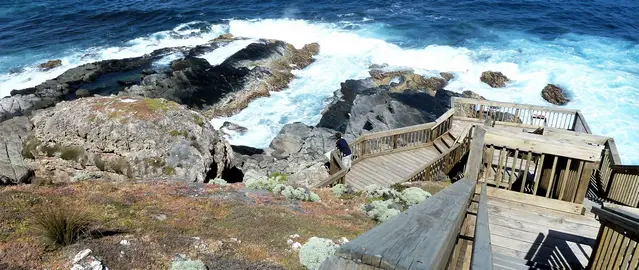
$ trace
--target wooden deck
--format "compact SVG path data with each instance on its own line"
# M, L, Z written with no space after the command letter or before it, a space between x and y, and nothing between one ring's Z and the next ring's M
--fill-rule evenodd
M583 269L587 266L600 225L591 213L583 215L541 207L538 201L543 200L549 202L550 200L543 198L534 198L530 196L523 200L518 196L509 196L517 194L511 191L500 190L497 195L494 188L489 188L488 203L490 233L495 269L529 269L533 268L550 269ZM553 201L553 208L564 202Z

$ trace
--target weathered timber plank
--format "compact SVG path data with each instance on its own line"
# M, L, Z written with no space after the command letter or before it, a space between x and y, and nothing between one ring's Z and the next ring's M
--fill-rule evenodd
M474 182L464 179L455 183L421 203L368 231L339 248L336 252L336 256L348 259L366 261L374 263L379 261L379 265L372 265L378 267L385 267L419 269L440 269L444 267L451 252L465 212L467 204L474 187Z
M491 197L488 201L488 205L491 206L497 207L501 209L507 209L519 211L523 211L535 216L540 216L550 218L560 218L567 222L576 223L598 228L601 224L594 217L584 216L546 208L538 207L536 205L532 205L519 202L502 199L501 198Z
M496 217L503 217L512 220L513 223L518 222L525 224L534 224L539 225L538 227L546 228L550 230L571 234L572 233L579 232L580 234L595 237L598 231L599 227L595 227L578 223L571 223L559 218L551 218L535 215L529 215L525 212L508 209L507 210L488 205L488 211L491 218Z
M477 208L477 215L475 229L472 259L472 269L485 269L489 270L493 268L492 252L491 245L491 238L489 226L489 215L487 202L488 198L487 199L486 183L481 184L481 191L479 201Z
M502 190L495 188L489 187L487 191L488 197L495 197L517 202L534 205L541 207L552 209L565 212L577 214L581 215L583 212L583 206L578 204L545 198L528 194L519 193L506 190Z
M466 178L470 179L476 182L478 178L479 174L480 167L482 163L484 144L484 137L486 132L484 128L476 127L474 130L473 138L470 146L469 155L464 174Z
M562 265L554 261L547 261L541 260L533 261L525 259L529 252L525 252L519 251L497 246L493 246L493 253L498 254L512 258L520 258L521 263L530 266L526 269L562 269L560 270L567 269L573 269L573 268ZM583 269L583 266L575 265L574 269Z
M516 239L508 238L496 235L492 235L491 238L493 245L530 254L532 251L536 251L535 255L529 258L524 257L521 259L529 259L535 261L551 261L555 258L564 258L566 263L571 266L576 266L581 269L587 265L589 254L583 254L583 252L577 244L573 243L566 243L566 242L556 238L543 238L544 243L532 243L523 241Z

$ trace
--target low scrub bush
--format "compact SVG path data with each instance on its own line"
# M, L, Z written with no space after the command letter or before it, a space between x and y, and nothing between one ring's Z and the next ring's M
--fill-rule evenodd
M367 216L379 223L384 222L401 213L402 206L396 203L391 200L375 200L367 204L363 205L361 209Z
M89 220L80 213L61 208L50 208L36 216L35 224L38 234L49 244L56 247L59 246L66 246L74 243L89 234Z
M228 182L226 180L219 178L215 178L215 179L210 182L210 183L215 184L220 186L224 186L228 185Z
M331 188L331 190L333 194L333 196L338 197L340 197L348 192L348 188L346 185L342 184L337 184Z
M207 270L207 266L200 260L176 260L172 262L170 270Z
M332 240L323 238L312 237L302 246L299 253L300 263L308 269L312 270L316 270L320 267L324 260L333 254L338 247Z
M286 181L286 177L285 177L281 175L272 175L268 177L265 176L246 180L245 184L247 188L261 189L265 190L272 191L277 185L282 184Z
M283 195L286 199L291 200L298 200L305 201L316 202L320 201L320 197L312 191L302 188L295 188L291 186L282 184L278 184L272 191L277 194Z

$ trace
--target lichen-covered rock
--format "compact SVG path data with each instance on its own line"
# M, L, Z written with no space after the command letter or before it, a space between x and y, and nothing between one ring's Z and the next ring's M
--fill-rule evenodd
M34 126L29 119L25 117L17 117L4 122L0 123L0 185L5 184L10 184L29 183L32 179L34 175L34 171L29 163L23 158L23 143Z
M134 179L163 179L200 182L220 176L231 164L233 154L231 148L201 115L173 102L158 99L113 97L95 97L60 103L53 108L43 111L33 117L34 129L32 134L25 143L26 153L34 157L43 174L49 171L59 176L72 175L77 171L87 168L121 175Z
M310 270L317 270L325 259L334 254L335 250L339 247L332 240L323 238L311 237L301 248L299 254L301 264Z
M481 74L480 80L485 83L489 85L493 88L501 88L506 86L506 82L510 81L505 75L500 72L488 71L486 71Z
M553 104L558 105L563 105L569 102L569 100L566 95L566 94L562 89L557 86L553 84L548 84L542 91L541 93L543 98L547 101Z

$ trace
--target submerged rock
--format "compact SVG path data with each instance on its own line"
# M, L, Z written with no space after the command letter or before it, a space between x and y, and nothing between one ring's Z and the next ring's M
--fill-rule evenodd
M564 90L553 84L549 84L542 90L541 94L544 99L549 102L556 105L563 105L569 102L569 100L566 95Z
M505 75L500 72L488 71L486 71L481 74L480 80L485 83L489 85L493 88L501 88L506 86L506 82L510 81Z
M227 130L236 132L240 134L245 134L247 131L248 133L248 128L244 127L234 123L227 121L225 121L222 125L220 129L225 129Z
M62 65L62 61L58 59L54 60L50 60L45 63L40 64L39 67L43 70L48 70Z
M35 126L32 134L25 143L27 151L35 160L39 170L43 174L50 172L58 179L64 179L78 171L86 168L108 172L132 179L165 179L192 182L200 182L220 176L231 164L233 154L231 148L202 116L173 102L156 99L112 97L92 97L69 102L63 102L34 116L33 121Z
M454 78L454 75L452 73L446 72L440 72L440 74L446 81L447 82Z

